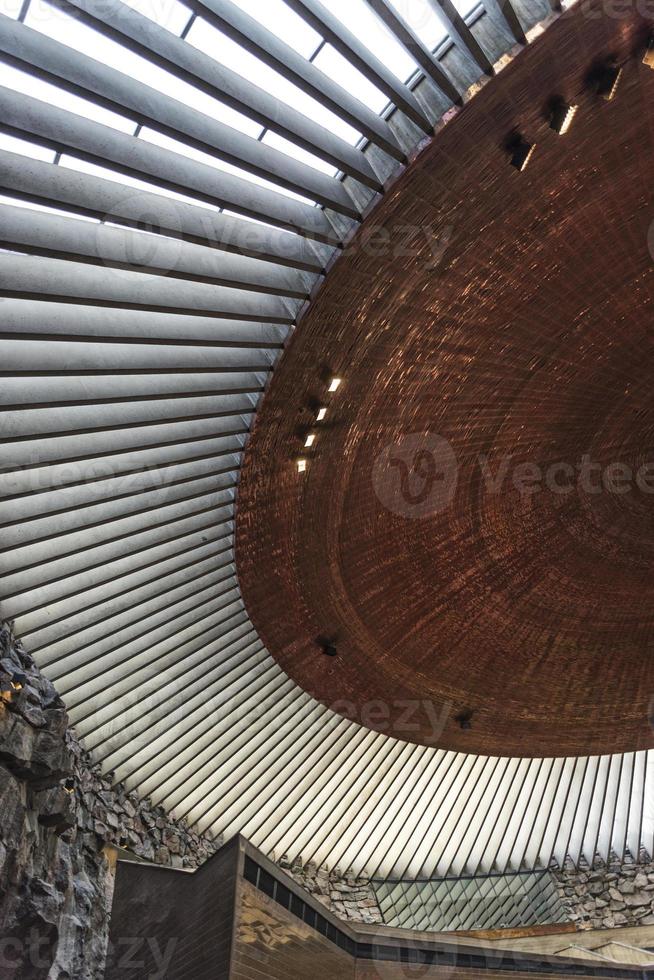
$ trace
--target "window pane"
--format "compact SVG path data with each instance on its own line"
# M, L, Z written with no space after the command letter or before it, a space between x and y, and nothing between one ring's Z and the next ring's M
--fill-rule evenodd
M281 0L233 0L234 4L292 47L305 57L310 58L322 40L319 34Z
M111 127L126 133L132 133L136 125L134 121L104 108L66 91L59 87L13 67L0 62L0 84L45 102L49 104Z
M132 188L149 192L174 200L182 201L214 211L219 212L221 209L215 205L194 198L129 175L123 174L116 170L77 158L71 155L63 154L59 165L70 169L111 180L122 184L127 188Z
M338 171L335 167L311 153L280 136L275 133L268 131L261 142L276 148L297 160L321 172L330 176L334 176Z
M418 66L411 57L376 16L364 0L329 0L327 5L330 11L392 71L403 82Z
M253 55L239 47L236 43L205 21L199 19L194 22L186 41L222 64L246 78L262 89L303 114L352 145L357 144L361 134L347 123Z
M374 112L380 113L389 102L388 97L367 80L358 70L334 49L331 45L327 44L320 52L314 62L321 70Z
M30 158L47 162L53 162L55 157L54 151L8 134L0 133L0 149L6 150L26 156Z
M427 0L389 0L400 15L413 29L418 36L432 52L447 36L446 29L429 4Z
M90 52L94 59L131 77L189 106L242 132L257 138L261 131L261 126L186 82L180 80L171 73L131 51L78 20L58 10L48 17L45 12L53 9L43 0L33 0L26 23L60 42L85 54Z

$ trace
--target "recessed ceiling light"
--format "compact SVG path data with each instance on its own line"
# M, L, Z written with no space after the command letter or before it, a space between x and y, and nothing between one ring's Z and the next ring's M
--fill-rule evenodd
M311 447L314 444L315 440L315 434L309 434L306 438L304 446L307 448Z
M643 64L651 68L654 68L654 37L650 37L647 48L645 54L643 58Z
M339 387L341 383L342 379L334 377L331 381L329 385L328 391L331 393L335 392Z
M325 407L321 407L318 411L316 419L319 423L325 419L327 412L327 408Z
M307 459L297 459L297 469L299 473L304 473L307 468Z
M553 111L550 124L552 129L556 131L559 135L564 135L569 129L579 106L571 105L562 102L557 105Z
M614 98L622 72L622 68L616 65L606 65L600 74L598 86L598 93L604 100L609 101Z
M522 139L512 148L511 165L521 172L524 171L532 156L537 145L530 143Z

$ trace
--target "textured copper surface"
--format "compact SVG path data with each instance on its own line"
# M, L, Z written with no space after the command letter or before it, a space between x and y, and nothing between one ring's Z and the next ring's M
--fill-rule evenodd
M564 494L545 489L527 496L512 483L516 464L578 463L586 453L594 464L624 463L636 469L654 458L653 263L647 240L654 213L654 74L637 57L648 27L624 5L613 17L588 3L567 13L495 78L434 138L363 226L362 241L380 226L390 232L391 253L377 234L372 248L355 247L339 261L292 339L263 404L243 466L237 527L237 561L246 607L271 653L296 681L325 703L367 725L410 740L478 753L537 756L623 751L654 746L648 713L654 689L653 601L654 497L631 481L627 492L594 491L596 477ZM456 457L458 478L451 501L427 494L427 507L420 504L420 473L429 478L434 435L447 441ZM294 465L329 372L343 376L302 476ZM626 64L616 98L607 103L593 94L586 76L595 62L613 54ZM573 127L563 138L548 127L544 109L554 94L580 106ZM514 127L538 146L523 174L510 168L504 143ZM406 226L430 227L448 244L436 270L425 236L417 231L410 256L392 250L407 241ZM405 456L408 495L398 497L398 449L386 450L410 434L422 434ZM510 455L509 475L499 493L487 488L478 454L484 454L493 475ZM335 640L338 657L325 657L315 643L317 636Z

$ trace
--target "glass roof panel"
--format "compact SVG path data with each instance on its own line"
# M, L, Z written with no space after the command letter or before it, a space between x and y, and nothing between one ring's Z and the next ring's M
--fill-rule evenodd
M235 5L255 19L270 31L305 57L310 58L321 42L321 36L281 0L231 0Z
M403 19L410 25L418 36L432 52L447 36L447 30L430 5L427 0L389 0L392 5ZM469 0L465 0L466 6Z
M212 25L198 18L194 23L187 37L187 42L258 86L281 101L307 116L314 121L352 145L358 142L361 135L357 130L285 78L251 54L243 49Z
M196 149L149 128L144 128L139 136L149 142L175 151L209 165L222 172L229 173L297 200L312 204L313 201L284 188L274 183L220 159L212 157Z
M326 44L314 60L314 64L332 79L336 81L361 102L374 112L381 113L389 101L388 97L375 86L334 48L330 44Z
M416 70L417 64L376 15L364 0L330 0L327 4L329 10L379 58L402 82ZM352 93L361 97L355 88Z
M299 161L327 175L332 176L338 173L338 169L311 153L273 132L267 131L262 141L265 144L272 146Z
M121 0L128 6L151 19L161 26L175 34L180 35L188 22L192 14L188 7L176 0Z
M53 162L55 157L55 151L38 145L17 137L0 132L0 149L10 151L16 153L38 160L49 162Z
M50 214L73 218L79 220L96 224L100 223L99 219L85 215L78 214L72 211L61 209L42 203L37 203L28 201L18 198L14 198L8 195L0 194L0 204L4 204L23 208L28 210L40 212L46 212Z
M168 198L188 203L214 211L219 212L220 208L204 201L170 190L154 183L139 179L104 166L80 159L68 154L63 154L58 165L77 171L119 182L126 186L156 194Z
M15 19L17 18L22 8L23 0L0 0L0 13Z
M0 62L0 84L19 92L41 100L51 105L77 114L125 133L133 133L136 123L132 120L112 111L96 105L59 87L13 67Z
M93 58L203 113L255 138L259 136L263 127L191 85L177 78L173 74L130 51L117 42L106 37L91 27L58 10L54 11L52 16L45 18L45 10L50 9L44 0L33 0L26 21L28 25L72 48L85 54L91 52Z

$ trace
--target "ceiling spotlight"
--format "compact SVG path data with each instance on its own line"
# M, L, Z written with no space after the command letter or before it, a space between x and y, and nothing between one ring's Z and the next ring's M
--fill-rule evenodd
M11 686L14 691L21 691L27 681L26 674L17 672L13 674L11 681Z
M75 789L75 780L72 778L68 778L63 782L63 787L66 792L70 794L74 793Z
M601 70L598 76L598 83L597 92L604 100L609 101L614 98L620 78L622 74L622 68L614 64L607 64Z
M473 710L467 709L455 716L454 720L457 722L461 730L467 731L472 729L472 724Z
M304 473L307 468L307 459L297 459L297 469L299 473Z
M564 135L569 130L575 115L578 109L578 105L570 105L562 101L554 107L551 118L550 125L552 129L560 135Z
M650 37L648 43L647 48L645 54L643 58L643 64L650 68L654 68L654 37Z
M324 420L326 416L327 412L327 408L325 407L320 407L317 413L316 420L316 421L320 422Z
M335 392L339 387L341 385L342 379L334 377L331 381L327 390L331 393Z
M314 444L315 440L315 434L309 434L306 438L304 445L305 445L305 448L309 448Z
M524 171L532 156L537 145L531 143L521 138L512 146L511 165L520 172Z

